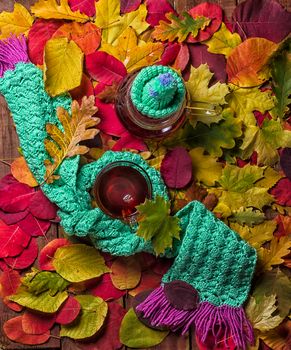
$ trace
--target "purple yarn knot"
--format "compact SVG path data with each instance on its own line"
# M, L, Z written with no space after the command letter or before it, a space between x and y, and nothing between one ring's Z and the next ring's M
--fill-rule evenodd
M158 78L162 86L167 87L168 87L175 83L175 78L171 75L173 74L167 73L163 73L159 75Z

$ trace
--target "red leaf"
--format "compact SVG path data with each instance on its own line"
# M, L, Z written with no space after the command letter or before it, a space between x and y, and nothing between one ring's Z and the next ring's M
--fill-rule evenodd
M198 347L199 350L210 350L208 349L217 350L233 350L237 349L236 345L231 337L224 339L224 338L218 341L209 333L205 341L203 343L196 335L196 343Z
M142 273L141 280L138 286L135 288L129 291L129 293L131 296L135 296L141 292L150 289L154 289L160 286L162 276L157 274L156 274L150 270Z
M40 220L30 214L29 214L22 220L17 224L23 231L31 236L40 236L44 237L46 233L50 227L51 223L48 221Z
M138 8L141 3L141 0L121 0L120 3L120 11L122 14L134 11Z
M14 270L8 269L9 270L3 272L0 276L0 295L3 299L15 293L16 293L17 290L21 283L20 276L19 272Z
M277 203L284 206L291 206L291 180L288 179L288 178L284 178L280 180L279 181L274 188L272 188L270 192L275 198Z
M212 3L205 2L194 7L190 10L188 11L190 15L194 18L198 16L203 16L211 19L210 25L207 26L204 30L200 30L197 36L194 38L190 35L187 41L192 43L197 42L203 41L209 39L219 28L221 24L223 14L222 9L219 5Z
M158 25L160 20L164 20L167 21L165 14L171 12L176 14L175 10L173 8L169 3L167 0L158 0L160 1L154 0L146 0L146 4L148 12L148 14L146 20L150 25L154 27L154 26Z
M110 276L108 273L102 275L97 285L89 290L90 294L100 297L105 300L119 299L120 298L127 292L119 290L113 286Z
M92 17L96 14L95 5L95 0L69 0L68 2L70 7L72 11L78 11L78 10L82 13L86 14L88 17Z
M192 162L191 158L185 148L181 147L177 147L172 150L168 151L163 160L161 166L161 174L165 182L168 187L173 188L179 189L185 187L191 181L192 177Z
M153 270L153 272L162 276L167 272L172 265L173 263L173 259L158 258L156 263L152 270Z
M5 260L0 259L0 268L2 271L6 271L10 269L9 268L5 262L3 261Z
M56 215L56 209L57 209L56 205L51 202L44 194L41 190L35 192L30 204L29 208L32 215L40 219L45 220L50 220L55 219Z
M3 301L6 306L12 310L16 312L20 312L23 308L22 306L14 302L9 300L6 297Z
M0 208L7 212L13 213L21 211L27 209L29 205L31 200L35 193L34 189L29 187L30 186L20 183L16 182L16 183L9 184L1 188L0 189Z
M145 143L140 139L134 136L128 132L127 131L121 135L121 137L112 148L113 151L120 151L124 149L132 149L142 151L147 151L148 149Z
M95 52L86 56L86 68L90 76L95 80L101 82L105 84L110 85L115 81L119 83L127 73L126 69L123 63L111 55L104 52Z
M39 266L41 270L55 271L55 269L52 263L52 260L57 249L62 246L70 245L72 243L71 242L64 238L58 238L60 239L55 239L51 241L40 251L39 258Z
M186 67L189 61L190 56L189 52L188 45L184 44L180 44L180 49L173 65L173 68L183 71Z
M240 34L241 37L245 39L251 37L262 37L274 42L278 43L286 37L291 31L291 13L286 11L276 0L248 0L239 4L235 9L232 16L233 24L233 29Z
M27 334L23 331L22 324L22 316L18 316L18 317L13 318L5 322L3 326L3 329L7 337L11 340L22 344L29 345L36 345L45 343L50 337L50 333L48 330L46 333L39 335L35 335Z
M1 210L0 211L0 219L4 221L7 225L9 225L17 223L21 220L22 220L28 215L29 211L27 208L26 210L17 212L15 213L7 213Z
M291 148L284 148L281 153L280 158L280 164L283 171L287 178L289 178L291 181Z
M12 225L8 226L2 221L0 221L0 258L19 255L28 244L30 240L30 236L23 231L18 225Z
M10 257L4 258L4 260L11 268L16 269L24 269L32 265L37 257L38 253L38 247L37 242L35 238L32 238L29 244L23 251L19 256L14 257Z
M91 80L86 76L88 75L83 74L81 84L80 86L70 91L70 94L73 100L77 100L81 106L81 104L82 98L85 96L90 97L88 96L94 95L94 91L93 86ZM98 127L99 129L99 124Z
M180 47L181 45L177 43L171 43L171 42L167 44L166 48L165 48L161 58L160 64L164 65L168 65L172 64L175 61L178 54L180 50Z
M30 60L35 64L43 65L43 56L44 48L46 43L52 36L55 32L64 22L56 20L55 19L51 20L38 19L33 25L30 29L28 36L28 49Z
M55 314L49 315L44 315L26 310L22 316L22 327L24 332L28 334L37 335L43 334L51 329L55 322L56 316Z
M69 324L75 320L79 314L81 307L80 303L72 296L69 296L62 306L60 310L58 312L55 322L56 322L63 325Z

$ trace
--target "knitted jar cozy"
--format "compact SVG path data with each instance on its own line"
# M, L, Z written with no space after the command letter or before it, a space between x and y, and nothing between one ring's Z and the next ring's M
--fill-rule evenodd
M143 114L152 118L164 118L180 109L181 106L185 97L185 87L182 78L171 68L163 66L151 66L142 69L137 75L132 83L131 94L132 104Z
M185 333L193 324L199 337L203 342L210 331L217 341L223 337L232 337L237 347L245 350L247 343L253 341L252 328L245 315L242 306L248 295L256 260L256 252L233 231L210 212L199 202L193 201L176 214L180 218L181 234L180 240L174 240L172 249L167 249L165 257L176 257L173 265L163 277L161 286L155 290L137 307L137 311L154 326L166 326L173 330L181 329ZM118 220L110 218L99 209L91 206L90 190L99 172L112 161L124 160L136 163L146 172L151 180L154 194L168 198L166 188L159 173L151 167L138 155L127 152L110 152L105 153L100 159L87 165L79 167L79 156L65 159L59 169L60 179L51 184L46 184L41 187L50 200L58 205L61 222L67 233L79 236L89 236L96 247L106 252L117 255L129 255L143 251L154 253L151 242L145 241L135 234L135 229ZM52 98L45 93L41 70L32 64L15 62L15 70L6 70L0 81L0 91L5 97L14 120L23 153L30 168L38 182L43 182L45 173L44 160L48 157L43 142L47 135L45 127L46 123L54 123L61 128L55 114L57 105L70 110L71 99L68 95ZM195 302L191 302L191 307L184 305L180 306L172 302L167 295L167 288L190 289ZM183 294L180 299L185 299Z

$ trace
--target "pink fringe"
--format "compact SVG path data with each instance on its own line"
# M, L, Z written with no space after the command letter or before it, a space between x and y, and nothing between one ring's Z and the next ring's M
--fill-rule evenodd
M248 343L254 344L254 336L252 327L246 316L242 307L233 307L226 305L220 306L216 306L208 302L201 302L196 309L190 310L179 310L173 307L166 298L162 285L151 293L136 309L142 313L143 317L149 320L153 326L164 326L168 327L173 331L182 330L182 334L186 333L192 325L195 326L197 336L204 343L209 333L213 335L216 343L227 338L232 338L236 346L240 349L246 349Z
M20 36L18 39L16 36L13 36L0 42L0 77L2 77L6 70L14 70L16 63L21 62L29 62L29 57L28 57L26 40L24 36Z

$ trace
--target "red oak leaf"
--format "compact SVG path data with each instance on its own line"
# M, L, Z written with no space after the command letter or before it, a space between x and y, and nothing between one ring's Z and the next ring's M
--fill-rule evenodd
M160 1L154 0L146 0L146 4L148 12L148 14L146 20L152 27L158 25L160 20L166 20L165 14L171 12L176 14L175 10L173 8L170 3L166 0L158 0Z
M138 8L141 3L141 0L121 0L120 3L120 11L122 14L134 11Z
M185 187L191 181L192 177L192 161L186 149L182 147L177 147L172 150L168 151L163 160L161 166L161 174L165 182L168 187L173 188L179 189Z
M0 258L4 258L10 256L14 256L19 255L28 244L31 237L26 233L17 225L13 225L7 226L4 222L0 220Z
M104 52L94 52L94 53L87 55L85 61L87 70L92 79L110 86L114 82L120 82L127 73L127 71L123 63L117 59L115 57Z
M120 298L124 295L125 295L125 291L118 290L118 289L113 286L110 276L108 273L102 275L97 285L89 290L90 294L100 297L105 300L119 299Z
M78 11L78 10L82 13L86 14L88 17L92 17L96 14L95 5L95 0L69 0L68 2L70 7L72 11Z
M41 270L55 271L55 269L52 263L52 260L57 249L62 246L66 246L71 244L71 242L65 238L58 238L51 241L40 251L39 258L39 266Z
M291 206L291 180L288 179L288 178L284 178L280 180L279 181L275 186L275 187L271 189L270 193L274 196L277 203L284 206Z
M79 314L81 307L80 303L72 296L69 296L59 310L55 321L60 324L64 325L69 324L75 320Z
M44 48L46 43L52 36L55 32L64 22L59 20L54 20L56 19L51 20L37 19L33 25L30 29L28 36L28 51L30 60L35 64L43 65L43 56Z
M22 252L19 256L14 257L10 257L4 258L5 263L14 269L24 269L32 265L37 257L38 253L38 247L37 242L35 238L32 238L29 244Z
M13 318L5 322L3 326L3 329L7 337L11 340L22 344L29 345L36 345L45 343L50 337L50 332L48 331L43 334L39 335L35 335L27 334L24 331L22 327L22 316L18 316L18 317Z
M55 314L49 315L45 315L33 312L26 310L22 316L22 327L24 332L28 334L39 335L44 333L50 330L54 324L55 322L56 316Z
M200 30L198 34L194 39L194 37L190 35L187 41L192 43L197 42L204 41L210 38L219 28L221 24L223 14L222 9L219 5L212 3L205 2L203 3L198 5L194 7L188 11L190 15L194 18L198 16L203 16L207 18L211 19L210 25L207 26L204 30Z
M51 223L48 221L40 220L29 213L25 218L17 223L18 226L25 232L31 236L35 237L40 236L45 237L46 232L47 232L50 227Z

